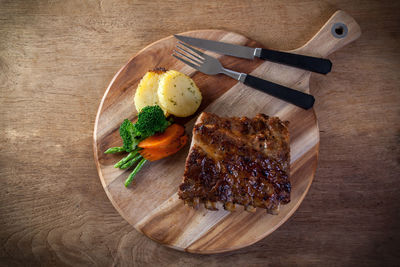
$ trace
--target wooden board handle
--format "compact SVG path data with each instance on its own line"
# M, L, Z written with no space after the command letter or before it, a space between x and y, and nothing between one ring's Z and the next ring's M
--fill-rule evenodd
M331 17L312 39L303 46L293 51L294 52L301 54L313 56L325 57L344 46L353 41L357 39L361 35L361 31L360 27L357 23L353 18L343 11L339 10L334 13Z

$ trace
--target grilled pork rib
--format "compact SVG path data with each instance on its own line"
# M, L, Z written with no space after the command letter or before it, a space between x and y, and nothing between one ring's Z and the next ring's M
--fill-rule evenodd
M179 197L188 205L197 208L199 203L203 203L207 209L216 210L216 202L222 202L225 209L232 211L235 209L235 204L243 205L246 210L255 211L256 207L265 208L269 213L277 214L281 203L285 204L290 202L290 195L291 185L289 179L289 168L290 158L288 122L282 122L278 117L269 117L263 114L259 114L252 119L244 117L223 118L214 114L203 112L199 117L194 127L192 144L186 162L183 181L179 188Z

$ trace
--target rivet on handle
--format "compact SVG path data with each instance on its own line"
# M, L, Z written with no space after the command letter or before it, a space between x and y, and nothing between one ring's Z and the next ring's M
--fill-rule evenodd
M346 25L342 23L338 22L340 23L336 23L332 26L331 31L332 35L337 38L343 38L347 35L348 31L348 29Z

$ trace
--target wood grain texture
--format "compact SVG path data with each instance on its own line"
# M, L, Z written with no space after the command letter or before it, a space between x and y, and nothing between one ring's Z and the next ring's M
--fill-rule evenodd
M234 265L267 266L394 266L399 264L400 229L399 160L400 81L398 71L400 65L399 40L400 30L398 17L400 6L399 1L233 1L182 1L177 5L170 1L99 1L40 1L0 1L0 152L0 261L2 266L42 265L47 266L130 266L230 266ZM175 33L198 29L221 29L238 32L273 49L289 50L301 46L313 36L337 9L342 9L355 18L363 30L362 36L356 41L329 56L334 65L331 73L326 76L311 74L310 91L317 99L315 107L320 129L320 148L317 172L307 196L295 214L275 232L251 246L232 252L214 255L199 255L180 252L158 244L139 233L116 212L103 190L93 161L92 142L93 127L98 106L106 85L131 56L150 43Z
M212 76L204 75L171 57L172 52L177 42L175 38L170 36L147 46L131 59L113 78L101 102L95 123L94 136L94 155L100 178L107 194L113 204L122 216L139 231L162 244L180 250L204 254L219 253L238 249L255 243L275 230L291 216L303 200L312 182L317 164L319 140L319 132L316 118L312 109L307 111L236 82L231 88L228 77L222 75ZM279 215L271 215L260 209L254 215L241 209L231 214L219 207L219 211L209 211L202 207L198 210L193 210L185 205L177 196L177 191L182 179L188 148L168 158L147 165L135 179L135 184L128 189L124 187L123 182L131 170L122 171L113 167L115 160L121 155L107 155L103 153L109 146L117 146L121 144L118 128L125 118L136 119L137 113L132 102L139 81L148 70L161 67L180 71L192 77L201 90L204 97L201 108L191 117L195 117L204 110L222 116L242 116L253 117L258 113L262 113L289 121L291 156L291 202L281 208ZM358 24L343 11L337 11L308 43L296 50L297 53L320 57L326 57L332 52L357 39L361 33ZM304 92L309 92L309 84L310 72L266 61L234 60L228 68L236 70L241 67L245 73L249 73ZM241 45L259 45L243 36L232 32L217 30L204 30L183 33L182 35L208 39ZM342 23L348 27L348 34L343 38L337 38L330 32L336 23ZM195 118L186 124L187 131L191 132ZM231 57L216 55L222 63Z

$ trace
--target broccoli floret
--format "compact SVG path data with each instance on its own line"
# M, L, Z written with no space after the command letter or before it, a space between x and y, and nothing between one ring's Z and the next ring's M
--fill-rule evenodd
M166 120L163 110L157 105L153 106L147 106L142 109L138 116L138 120L133 127L140 133L141 138L145 138L153 135L158 132L163 132L170 124L170 122Z
M133 150L137 145L137 144L141 141L136 138L138 134L134 126L130 120L126 119L125 119L123 123L121 125L119 130L121 138L122 138L123 142L123 147L127 153Z

